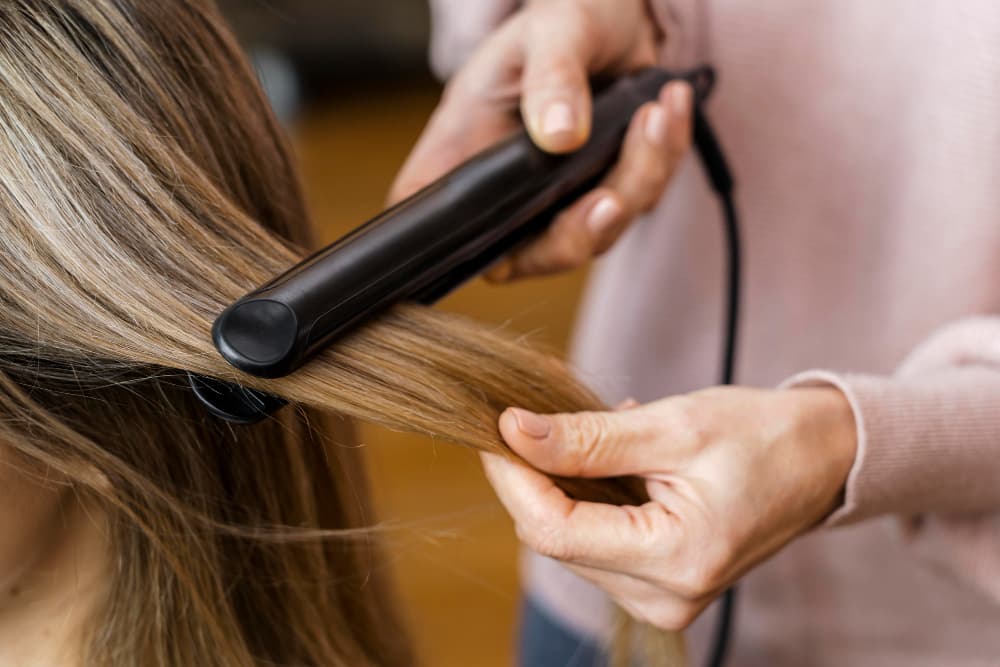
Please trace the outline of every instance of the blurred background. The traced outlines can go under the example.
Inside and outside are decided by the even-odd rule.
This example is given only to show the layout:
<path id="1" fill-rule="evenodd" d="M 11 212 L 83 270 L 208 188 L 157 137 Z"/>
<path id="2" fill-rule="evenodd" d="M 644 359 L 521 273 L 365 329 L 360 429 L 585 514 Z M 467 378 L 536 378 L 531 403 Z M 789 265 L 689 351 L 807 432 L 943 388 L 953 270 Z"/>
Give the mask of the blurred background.
<path id="1" fill-rule="evenodd" d="M 381 211 L 389 186 L 440 96 L 440 87 L 428 70 L 427 55 L 430 21 L 427 0 L 222 0 L 223 8 L 236 28 L 296 145 L 311 209 L 326 244 Z M 423 664 L 434 666 L 511 666 L 518 599 L 517 548 L 511 524 L 484 479 L 475 454 L 451 445 L 364 426 L 361 434 L 369 456 L 373 489 L 380 518 L 399 528 L 392 532 L 390 554 L 406 615 Z M 485 321 L 503 323 L 548 345 L 564 350 L 584 276 L 575 274 L 495 288 L 478 281 L 462 289 L 439 306 Z"/>

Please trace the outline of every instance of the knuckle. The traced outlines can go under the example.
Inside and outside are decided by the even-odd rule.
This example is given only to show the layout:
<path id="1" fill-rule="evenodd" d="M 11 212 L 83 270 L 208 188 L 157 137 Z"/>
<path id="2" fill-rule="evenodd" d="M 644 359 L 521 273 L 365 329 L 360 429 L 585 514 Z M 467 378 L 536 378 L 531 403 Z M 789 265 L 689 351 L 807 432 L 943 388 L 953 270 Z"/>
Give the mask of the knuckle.
<path id="1" fill-rule="evenodd" d="M 730 560 L 728 548 L 716 548 L 692 562 L 687 567 L 682 569 L 668 587 L 680 596 L 687 600 L 698 600 L 714 594 L 726 586 L 726 577 Z"/>
<path id="2" fill-rule="evenodd" d="M 555 531 L 537 527 L 529 528 L 523 525 L 517 525 L 516 532 L 519 540 L 536 553 L 557 560 L 569 560 L 572 555 L 564 542 Z"/>
<path id="3" fill-rule="evenodd" d="M 644 177 L 643 182 L 639 184 L 634 209 L 640 213 L 647 213 L 654 208 L 660 201 L 665 190 L 667 182 L 667 173 L 665 168 L 658 164 L 652 167 Z"/>
<path id="4" fill-rule="evenodd" d="M 563 96 L 568 90 L 585 83 L 585 70 L 586 64 L 576 50 L 571 40 L 577 39 L 571 31 L 573 23 L 570 19 L 557 40 L 553 40 L 549 27 L 543 26 L 544 21 L 538 21 L 533 30 L 536 36 L 532 41 L 536 48 L 528 48 L 523 73 L 525 86 L 536 94 L 549 92 L 552 96 Z"/>
<path id="5" fill-rule="evenodd" d="M 620 236 L 620 232 L 616 234 L 607 236 L 608 237 L 602 239 L 595 248 L 592 256 L 596 258 L 602 256 L 608 252 L 613 247 Z"/>
<path id="6" fill-rule="evenodd" d="M 565 270 L 577 267 L 589 259 L 591 252 L 589 247 L 577 239 L 573 234 L 564 233 L 555 238 L 549 254 L 547 263 L 553 270 Z"/>
<path id="7" fill-rule="evenodd" d="M 645 203 L 657 201 L 668 183 L 674 161 L 668 154 L 658 153 L 647 158 L 637 165 L 634 171 L 635 175 L 636 190 L 641 196 Z"/>
<path id="8" fill-rule="evenodd" d="M 578 463 L 580 473 L 587 469 L 600 449 L 609 445 L 609 430 L 603 416 L 598 413 L 588 412 L 578 414 L 574 420 L 571 432 L 568 439 L 573 454 L 572 459 Z"/>
<path id="9" fill-rule="evenodd" d="M 670 174 L 669 163 L 658 157 L 654 159 L 636 156 L 622 164 L 623 169 L 619 179 L 619 191 L 629 210 L 634 214 L 647 212 L 658 203 L 664 192 L 668 183 Z"/>
<path id="10" fill-rule="evenodd" d="M 693 136 L 690 120 L 688 115 L 672 133 L 672 139 L 669 143 L 668 156 L 668 160 L 671 165 L 674 165 L 682 160 L 689 150 L 692 144 Z"/>
<path id="11" fill-rule="evenodd" d="M 674 398 L 665 404 L 665 417 L 669 430 L 671 439 L 677 444 L 683 447 L 697 448 L 711 437 L 711 420 L 705 418 L 700 403 L 689 396 L 683 395 Z"/>
<path id="12" fill-rule="evenodd" d="M 669 182 L 673 171 L 675 160 L 668 156 L 664 156 L 655 160 L 647 173 L 647 178 L 646 182 L 647 190 L 658 199 L 662 194 Z"/>
<path id="13" fill-rule="evenodd" d="M 571 3 L 574 10 L 570 14 L 572 25 L 581 42 L 585 44 L 594 44 L 599 43 L 603 39 L 607 32 L 607 27 L 603 25 L 591 7 L 586 4 L 577 2 Z"/>
<path id="14" fill-rule="evenodd" d="M 705 559 L 689 573 L 689 585 L 686 597 L 692 599 L 700 598 L 710 594 L 720 586 L 724 569 L 722 566 L 713 560 Z"/>
<path id="15" fill-rule="evenodd" d="M 683 631 L 693 623 L 698 614 L 698 609 L 694 604 L 672 601 L 660 604 L 644 613 L 646 622 L 662 630 L 673 632 Z"/>
<path id="16" fill-rule="evenodd" d="M 560 33 L 584 44 L 591 44 L 600 39 L 607 33 L 607 27 L 601 24 L 592 7 L 577 0 L 550 0 L 546 3 L 535 5 L 539 9 L 531 15 L 535 29 L 541 36 L 552 39 L 552 32 L 553 18 L 557 18 L 562 27 Z"/>
<path id="17" fill-rule="evenodd" d="M 646 554 L 660 553 L 662 547 L 663 529 L 662 523 L 657 520 L 657 515 L 645 507 L 629 506 L 623 506 L 622 509 L 628 517 L 630 525 L 635 528 L 639 541 L 636 549 L 641 553 Z"/>
<path id="18" fill-rule="evenodd" d="M 579 66 L 570 54 L 560 51 L 554 51 L 547 54 L 544 62 L 540 59 L 530 60 L 525 70 L 525 84 L 535 96 L 546 99 L 563 96 L 573 85 L 579 77 L 575 76 Z"/>

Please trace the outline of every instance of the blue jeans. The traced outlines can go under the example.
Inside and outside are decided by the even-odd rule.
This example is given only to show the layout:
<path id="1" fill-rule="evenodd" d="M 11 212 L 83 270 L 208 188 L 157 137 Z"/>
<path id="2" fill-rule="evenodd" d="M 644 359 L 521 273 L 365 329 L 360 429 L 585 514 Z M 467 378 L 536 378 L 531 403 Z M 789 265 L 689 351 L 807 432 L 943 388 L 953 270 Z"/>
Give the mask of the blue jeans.
<path id="1" fill-rule="evenodd" d="M 525 596 L 522 603 L 518 651 L 518 667 L 606 667 L 608 660 L 607 656 L 600 646 L 591 639 L 580 635 L 567 628 L 529 597 Z"/>

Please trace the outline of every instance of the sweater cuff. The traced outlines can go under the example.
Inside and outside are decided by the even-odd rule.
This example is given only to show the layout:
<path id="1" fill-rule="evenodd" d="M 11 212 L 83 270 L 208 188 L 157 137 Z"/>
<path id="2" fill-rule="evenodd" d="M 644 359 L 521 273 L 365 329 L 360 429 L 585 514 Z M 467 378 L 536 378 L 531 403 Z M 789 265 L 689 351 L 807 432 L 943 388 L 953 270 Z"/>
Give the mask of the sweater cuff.
<path id="1" fill-rule="evenodd" d="M 800 374 L 783 383 L 782 388 L 831 385 L 843 392 L 853 409 L 857 430 L 857 455 L 846 482 L 844 503 L 829 516 L 824 525 L 837 526 L 884 514 L 913 516 L 925 513 L 974 512 L 994 510 L 1000 503 L 1000 412 L 1000 373 L 984 367 L 959 366 L 920 376 L 903 379 L 813 371 Z"/>

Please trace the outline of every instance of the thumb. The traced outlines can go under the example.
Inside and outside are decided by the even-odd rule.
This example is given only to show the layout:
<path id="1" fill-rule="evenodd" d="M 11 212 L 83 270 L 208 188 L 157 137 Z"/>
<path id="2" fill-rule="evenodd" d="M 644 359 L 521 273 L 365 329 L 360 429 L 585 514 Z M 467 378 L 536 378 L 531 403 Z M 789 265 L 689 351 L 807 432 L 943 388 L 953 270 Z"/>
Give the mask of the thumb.
<path id="1" fill-rule="evenodd" d="M 533 25 L 521 32 L 525 37 L 522 82 L 521 112 L 528 132 L 539 147 L 551 153 L 566 153 L 580 148 L 589 137 L 591 128 L 592 103 L 588 77 L 588 68 L 595 45 L 587 37 L 586 23 L 580 10 L 573 11 L 561 5 L 551 5 L 551 12 L 537 12 L 530 17 Z M 560 25 L 560 30 L 552 30 L 552 25 Z M 555 14 L 557 8 L 562 10 Z"/>
<path id="2" fill-rule="evenodd" d="M 656 445 L 663 427 L 655 415 L 639 408 L 622 412 L 585 412 L 570 414 L 540 415 L 518 408 L 508 408 L 499 419 L 500 433 L 509 446 L 529 463 L 542 471 L 559 476 L 597 478 L 648 473 L 661 468 L 663 461 L 657 461 Z"/>

